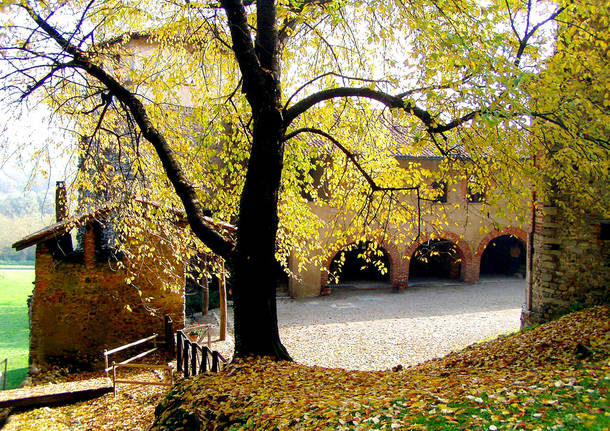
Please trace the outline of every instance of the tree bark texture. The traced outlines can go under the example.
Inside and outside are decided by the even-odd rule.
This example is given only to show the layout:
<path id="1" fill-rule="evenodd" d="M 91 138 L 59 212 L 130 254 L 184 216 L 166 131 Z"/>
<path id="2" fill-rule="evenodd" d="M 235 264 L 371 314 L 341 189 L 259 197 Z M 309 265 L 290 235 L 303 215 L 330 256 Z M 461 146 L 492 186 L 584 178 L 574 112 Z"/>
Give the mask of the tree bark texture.
<path id="1" fill-rule="evenodd" d="M 236 250 L 233 266 L 234 271 L 233 278 L 236 356 L 263 355 L 274 356 L 279 359 L 289 359 L 288 355 L 280 341 L 277 322 L 276 302 L 275 253 L 275 243 L 278 224 L 277 206 L 282 167 L 283 149 L 281 141 L 283 128 L 278 106 L 269 108 L 255 115 L 253 144 L 244 187 L 241 197 Z"/>
<path id="2" fill-rule="evenodd" d="M 278 359 L 291 359 L 280 340 L 277 321 L 275 263 L 276 236 L 278 225 L 278 200 L 283 164 L 283 140 L 285 128 L 282 112 L 280 93 L 278 46 L 278 34 L 276 24 L 276 5 L 274 0 L 261 0 L 257 2 L 257 36 L 254 44 L 246 19 L 245 9 L 241 1 L 223 0 L 233 41 L 233 49 L 243 77 L 245 95 L 252 109 L 253 125 L 253 139 L 245 182 L 241 197 L 235 252 L 232 261 L 232 284 L 234 299 L 235 339 L 235 356 L 272 356 Z"/>

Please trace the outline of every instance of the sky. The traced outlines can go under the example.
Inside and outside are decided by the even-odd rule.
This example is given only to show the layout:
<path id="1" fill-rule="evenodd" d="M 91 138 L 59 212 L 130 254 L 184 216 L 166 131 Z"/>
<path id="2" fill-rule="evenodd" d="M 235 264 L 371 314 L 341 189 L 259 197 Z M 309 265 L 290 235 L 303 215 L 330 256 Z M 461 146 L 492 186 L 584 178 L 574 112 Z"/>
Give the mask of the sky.
<path id="1" fill-rule="evenodd" d="M 23 108 L 16 111 L 14 106 L 7 105 L 4 101 L 0 101 L 0 194 L 11 193 L 23 193 L 30 188 L 34 190 L 43 190 L 47 188 L 54 188 L 55 181 L 64 180 L 69 176 L 71 164 L 67 155 L 62 154 L 65 150 L 65 144 L 68 138 L 62 130 L 52 123 L 47 110 L 42 107 L 31 107 L 23 104 Z"/>

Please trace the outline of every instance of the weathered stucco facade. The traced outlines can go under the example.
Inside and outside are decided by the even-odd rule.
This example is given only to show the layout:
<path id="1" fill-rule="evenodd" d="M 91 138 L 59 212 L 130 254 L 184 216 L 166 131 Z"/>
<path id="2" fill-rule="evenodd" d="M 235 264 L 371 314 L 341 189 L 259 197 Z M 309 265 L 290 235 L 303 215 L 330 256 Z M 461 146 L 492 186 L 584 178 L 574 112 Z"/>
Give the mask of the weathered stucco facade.
<path id="1" fill-rule="evenodd" d="M 455 279 L 468 283 L 477 283 L 480 277 L 481 261 L 483 254 L 491 242 L 503 235 L 518 239 L 521 243 L 525 254 L 531 217 L 526 215 L 524 223 L 516 224 L 505 218 L 497 218 L 489 214 L 489 209 L 479 202 L 469 202 L 466 180 L 459 183 L 447 185 L 446 202 L 429 202 L 422 212 L 425 219 L 434 220 L 442 212 L 451 223 L 429 232 L 423 231 L 418 238 L 418 231 L 408 232 L 412 239 L 411 243 L 398 246 L 387 240 L 376 238 L 368 238 L 369 241 L 375 241 L 388 254 L 389 280 L 393 286 L 408 283 L 413 256 L 419 246 L 430 240 L 441 239 L 454 245 L 457 252 L 457 258 L 453 269 Z M 296 262 L 291 262 L 291 268 L 299 277 L 290 280 L 290 296 L 295 297 L 310 297 L 320 295 L 321 288 L 327 285 L 332 262 L 341 250 L 333 250 L 320 268 L 312 264 L 299 273 Z M 317 205 L 313 210 L 323 220 L 328 220 L 332 217 L 334 209 Z M 422 158 L 417 160 L 425 169 L 435 170 L 441 161 Z M 402 227 L 389 226 L 388 237 Z M 527 199 L 523 204 L 524 208 L 530 208 L 531 202 Z M 407 167 L 407 161 L 401 161 L 402 166 Z M 319 235 L 325 235 L 323 230 Z"/>

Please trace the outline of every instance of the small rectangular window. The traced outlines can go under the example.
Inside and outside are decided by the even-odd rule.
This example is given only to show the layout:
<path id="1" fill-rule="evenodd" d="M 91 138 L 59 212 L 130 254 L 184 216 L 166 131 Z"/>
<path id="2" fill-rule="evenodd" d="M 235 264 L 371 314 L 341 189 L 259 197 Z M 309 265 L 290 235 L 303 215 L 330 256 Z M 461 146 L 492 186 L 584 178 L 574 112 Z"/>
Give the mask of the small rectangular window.
<path id="1" fill-rule="evenodd" d="M 442 181 L 440 182 L 434 182 L 431 187 L 434 191 L 434 196 L 433 200 L 434 202 L 445 203 L 447 202 L 447 183 L 446 181 Z"/>
<path id="2" fill-rule="evenodd" d="M 467 190 L 467 201 L 471 203 L 479 203 L 484 201 L 485 195 L 484 191 L 482 191 L 480 186 L 476 183 L 476 179 L 472 176 L 468 179 Z"/>
<path id="3" fill-rule="evenodd" d="M 602 241 L 610 241 L 610 221 L 605 221 L 600 224 L 600 232 L 599 239 Z"/>

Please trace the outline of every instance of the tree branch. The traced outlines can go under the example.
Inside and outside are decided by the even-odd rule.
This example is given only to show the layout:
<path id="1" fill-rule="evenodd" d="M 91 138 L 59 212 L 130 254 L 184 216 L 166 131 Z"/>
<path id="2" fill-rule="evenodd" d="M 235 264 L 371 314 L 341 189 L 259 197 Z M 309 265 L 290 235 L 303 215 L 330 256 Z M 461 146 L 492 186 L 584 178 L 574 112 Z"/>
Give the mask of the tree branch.
<path id="1" fill-rule="evenodd" d="M 31 86 L 29 86 L 25 92 L 21 95 L 20 99 L 23 100 L 26 98 L 39 88 L 43 86 L 48 80 L 52 78 L 57 71 L 74 66 L 69 63 L 65 63 L 52 67 L 49 73 L 37 81 Z"/>
<path id="2" fill-rule="evenodd" d="M 137 97 L 100 67 L 96 65 L 80 50 L 63 37 L 59 32 L 35 12 L 28 2 L 21 6 L 26 10 L 33 21 L 46 33 L 67 53 L 73 57 L 74 66 L 83 70 L 106 86 L 111 93 L 128 108 L 143 135 L 154 147 L 170 181 L 184 206 L 190 226 L 197 237 L 216 254 L 224 258 L 228 258 L 232 252 L 233 247 L 230 241 L 217 232 L 204 220 L 203 209 L 198 199 L 193 186 L 189 183 L 164 136 L 153 126 L 149 118 L 145 107 Z"/>
<path id="3" fill-rule="evenodd" d="M 287 126 L 300 115 L 318 103 L 336 98 L 357 97 L 362 97 L 375 100 L 390 108 L 404 108 L 404 103 L 402 99 L 370 88 L 348 87 L 339 87 L 320 91 L 309 96 L 303 99 L 284 111 L 284 118 Z M 424 115 L 422 110 L 422 114 L 429 122 L 432 118 L 426 112 Z"/>
<path id="4" fill-rule="evenodd" d="M 313 78 L 302 85 L 289 97 L 283 108 L 285 111 L 294 97 L 307 86 L 310 85 L 316 81 L 328 76 L 334 76 L 340 78 L 344 80 L 352 80 L 364 82 L 375 83 L 387 82 L 388 81 L 378 80 L 348 76 L 344 75 L 340 73 L 332 72 L 327 72 Z M 409 91 L 403 94 L 406 95 L 411 93 Z M 400 97 L 405 97 L 403 96 L 397 96 Z"/>
<path id="5" fill-rule="evenodd" d="M 553 20 L 565 10 L 565 7 L 560 7 L 547 18 L 537 24 L 528 32 L 524 35 L 523 39 L 521 39 L 514 64 L 517 66 L 519 65 L 524 51 L 527 46 L 529 40 L 541 26 Z M 529 25 L 529 11 L 528 13 L 528 27 Z"/>
<path id="6" fill-rule="evenodd" d="M 319 129 L 307 127 L 298 129 L 288 134 L 284 137 L 284 141 L 287 141 L 302 133 L 313 133 L 324 137 L 327 139 L 343 152 L 365 179 L 371 188 L 372 192 L 381 191 L 406 191 L 419 189 L 419 186 L 411 187 L 384 187 L 378 186 L 374 180 L 362 167 L 356 159 L 355 155 L 331 135 Z"/>
<path id="7" fill-rule="evenodd" d="M 420 119 L 429 133 L 443 133 L 461 125 L 469 121 L 478 115 L 480 111 L 473 111 L 444 125 L 438 125 L 430 113 L 427 111 L 418 107 L 413 103 L 408 101 L 404 101 L 401 97 L 392 95 L 376 90 L 368 88 L 348 87 L 341 87 L 332 89 L 322 90 L 303 99 L 284 111 L 284 118 L 287 126 L 300 115 L 318 103 L 336 98 L 359 97 L 366 98 L 380 102 L 390 109 L 402 109 Z"/>
<path id="8" fill-rule="evenodd" d="M 263 87 L 265 82 L 265 74 L 262 68 L 253 43 L 244 5 L 241 0 L 221 0 L 221 3 L 226 13 L 229 27 L 233 43 L 233 50 L 242 74 L 244 81 L 242 88 L 251 106 L 257 106 L 259 101 L 256 96 L 256 89 Z"/>

